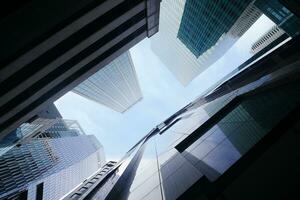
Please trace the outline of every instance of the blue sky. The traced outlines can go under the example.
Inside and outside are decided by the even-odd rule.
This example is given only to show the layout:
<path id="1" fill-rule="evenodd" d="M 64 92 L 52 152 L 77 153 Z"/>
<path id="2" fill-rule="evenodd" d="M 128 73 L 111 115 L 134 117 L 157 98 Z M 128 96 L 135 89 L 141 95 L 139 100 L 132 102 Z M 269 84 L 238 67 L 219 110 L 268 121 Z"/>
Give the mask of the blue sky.
<path id="1" fill-rule="evenodd" d="M 197 97 L 215 82 L 230 72 L 251 56 L 249 52 L 251 45 L 274 24 L 267 17 L 262 16 L 224 56 L 193 80 L 188 86 L 184 87 L 180 84 L 150 49 L 150 39 L 145 39 L 131 49 L 130 50 L 137 74 L 140 85 L 143 95 L 143 99 L 123 114 L 114 111 L 106 107 L 84 98 L 71 92 L 69 92 L 55 102 L 64 119 L 76 119 L 87 134 L 93 134 L 97 137 L 104 147 L 107 160 L 117 160 L 121 158 L 127 150 L 155 126 Z"/>

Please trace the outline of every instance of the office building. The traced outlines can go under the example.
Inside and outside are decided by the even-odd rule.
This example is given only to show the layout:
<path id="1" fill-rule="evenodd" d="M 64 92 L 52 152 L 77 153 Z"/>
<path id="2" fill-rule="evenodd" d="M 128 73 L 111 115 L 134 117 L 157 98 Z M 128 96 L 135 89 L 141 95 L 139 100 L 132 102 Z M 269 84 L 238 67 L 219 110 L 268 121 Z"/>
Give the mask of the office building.
<path id="1" fill-rule="evenodd" d="M 1 167 L 0 172 L 0 192 L 0 199 L 51 199 L 55 200 L 62 197 L 88 177 L 92 175 L 98 168 L 105 164 L 105 158 L 102 146 L 94 136 L 86 135 L 82 131 L 76 121 L 57 119 L 38 119 L 31 123 L 24 124 L 15 131 L 9 134 L 6 138 L 10 138 L 1 141 L 0 148 L 0 163 Z"/>
<path id="2" fill-rule="evenodd" d="M 219 40 L 223 36 L 228 32 L 247 7 L 251 2 L 250 0 L 246 1 L 233 2 L 223 1 L 217 1 L 219 2 L 211 1 L 201 2 L 194 0 L 187 0 L 185 4 L 184 10 L 181 21 L 180 26 L 178 33 L 178 37 L 193 54 L 198 57 L 214 46 Z"/>
<path id="3" fill-rule="evenodd" d="M 261 15 L 261 12 L 249 1 L 245 1 L 225 4 L 230 8 L 233 9 L 235 14 L 230 19 L 223 16 L 229 13 L 221 12 L 220 8 L 218 7 L 224 4 L 216 4 L 212 1 L 208 1 L 204 3 L 199 1 L 186 1 L 177 0 L 173 1 L 162 1 L 160 9 L 161 9 L 159 20 L 159 31 L 155 36 L 151 37 L 151 47 L 153 51 L 160 59 L 181 84 L 185 86 L 189 83 L 202 72 L 219 59 L 250 27 Z M 213 44 L 200 54 L 192 51 L 189 47 L 184 40 L 182 35 L 194 34 L 198 37 L 203 37 L 202 41 L 204 44 L 206 39 L 204 35 L 205 32 L 214 32 L 216 41 L 208 40 L 212 43 L 207 42 L 206 45 Z M 212 25 L 207 24 L 211 24 L 220 31 L 227 31 L 218 36 L 218 31 L 214 31 Z M 210 19 L 213 21 L 210 23 L 204 23 L 204 21 Z M 218 26 L 218 23 L 224 23 L 225 25 Z M 225 22 L 227 18 L 231 23 L 225 23 Z M 209 9 L 215 10 L 212 12 L 208 12 Z M 193 42 L 200 38 L 194 38 Z M 235 6 L 239 7 L 238 12 Z M 195 13 L 192 16 L 189 12 Z M 192 11 L 196 8 L 195 12 Z M 208 17 L 205 16 L 209 13 Z M 208 27 L 202 27 L 206 25 Z"/>
<path id="4" fill-rule="evenodd" d="M 79 95 L 94 101 L 110 108 L 118 112 L 122 113 L 142 99 L 142 94 L 132 60 L 129 51 L 127 51 L 115 59 L 110 63 L 95 73 L 72 90 L 74 92 Z"/>
<path id="5" fill-rule="evenodd" d="M 127 152 L 124 157 L 105 172 L 94 176 L 90 180 L 90 187 L 83 184 L 64 199 L 142 199 L 146 200 L 173 199 L 288 199 L 298 194 L 298 182 L 300 174 L 299 158 L 300 154 L 298 150 L 300 142 L 299 132 L 300 116 L 299 111 L 300 107 L 300 70 L 296 67 L 299 63 L 299 51 L 297 51 L 300 41 L 299 37 L 294 40 L 290 40 L 284 45 L 267 55 L 224 83 L 210 93 L 195 100 L 155 127 Z"/>
<path id="6" fill-rule="evenodd" d="M 275 25 L 267 32 L 262 36 L 253 44 L 251 48 L 251 52 L 252 54 L 256 54 L 257 53 L 263 49 L 267 46 L 271 44 L 272 42 L 276 40 L 285 33 L 281 28 L 276 25 Z"/>
<path id="7" fill-rule="evenodd" d="M 269 18 L 277 25 L 287 33 L 290 37 L 294 37 L 300 34 L 300 20 L 299 16 L 295 15 L 291 10 L 286 7 L 285 6 L 285 1 L 275 0 L 270 1 L 258 0 L 256 0 L 254 4 L 257 8 L 261 10 L 261 12 Z M 296 1 L 295 1 L 293 6 L 295 7 L 299 7 L 300 3 Z M 287 0 L 286 2 L 288 3 L 287 5 L 289 5 Z"/>
<path id="8" fill-rule="evenodd" d="M 177 37 L 178 32 L 183 11 L 185 2 L 184 0 L 175 0 L 173 1 L 162 1 L 160 6 L 159 27 L 159 32 L 150 38 L 151 46 L 152 51 L 153 51 L 168 69 L 176 78 L 181 84 L 185 86 L 193 79 L 204 70 L 201 67 L 201 59 L 196 59 L 194 55 L 187 49 Z"/>
<path id="9" fill-rule="evenodd" d="M 28 199 L 33 199 L 40 195 L 45 199 L 54 200 L 59 199 L 65 195 L 69 192 L 75 187 L 83 182 L 87 178 L 93 174 L 102 166 L 105 164 L 105 159 L 103 151 L 103 148 L 94 136 L 90 136 L 82 135 L 83 136 L 71 137 L 59 138 L 51 140 L 50 146 L 57 152 L 56 156 L 59 158 L 59 162 L 52 168 L 45 173 L 42 178 L 35 182 L 29 183 L 28 190 Z M 42 186 L 42 189 L 37 189 Z"/>
<path id="10" fill-rule="evenodd" d="M 1 15 L 0 28 L 0 42 L 3 50 L 0 56 L 1 69 L 0 74 L 0 127 L 1 137 L 3 137 L 37 114 L 46 106 L 53 102 L 116 58 L 146 37 L 150 37 L 158 31 L 159 0 L 118 0 L 114 1 L 108 0 L 99 1 L 89 0 L 84 1 L 78 0 L 47 0 L 42 2 L 38 1 L 27 1 L 23 3 L 16 3 L 7 8 L 3 6 L 5 12 Z"/>
<path id="11" fill-rule="evenodd" d="M 21 146 L 21 143 L 25 141 L 31 141 L 34 139 L 39 138 L 47 133 L 49 138 L 53 138 L 51 137 L 52 135 L 54 139 L 57 131 L 51 131 L 53 130 L 52 126 L 54 126 L 57 122 L 64 123 L 64 122 L 60 121 L 63 119 L 37 119 L 30 123 L 25 123 L 13 131 L 11 132 L 2 139 L 0 141 L 0 156 L 1 156 L 9 150 L 15 147 L 16 146 Z M 73 133 L 78 133 L 78 131 L 74 129 L 75 130 L 69 130 L 75 132 Z M 76 123 L 78 122 L 73 121 Z"/>

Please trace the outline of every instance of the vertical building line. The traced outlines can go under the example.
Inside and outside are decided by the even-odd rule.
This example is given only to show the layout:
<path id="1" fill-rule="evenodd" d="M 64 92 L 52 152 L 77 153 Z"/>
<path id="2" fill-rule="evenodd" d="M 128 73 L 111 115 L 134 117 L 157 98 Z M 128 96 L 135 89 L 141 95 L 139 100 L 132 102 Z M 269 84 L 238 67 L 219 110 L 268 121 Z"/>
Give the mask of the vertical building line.
<path id="1" fill-rule="evenodd" d="M 155 148 L 156 158 L 158 171 L 158 175 L 159 179 L 160 189 L 162 200 L 164 200 L 164 196 L 162 186 L 162 182 L 160 172 L 160 167 L 158 159 L 157 146 L 156 141 L 156 137 L 154 140 L 155 144 Z"/>

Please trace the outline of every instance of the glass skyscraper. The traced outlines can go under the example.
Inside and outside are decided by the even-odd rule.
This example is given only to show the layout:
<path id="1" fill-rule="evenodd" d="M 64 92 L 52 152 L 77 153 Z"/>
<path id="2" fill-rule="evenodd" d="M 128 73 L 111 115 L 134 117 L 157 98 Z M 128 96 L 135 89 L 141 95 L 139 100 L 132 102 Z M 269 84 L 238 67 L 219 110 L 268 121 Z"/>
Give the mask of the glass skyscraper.
<path id="1" fill-rule="evenodd" d="M 142 99 L 142 94 L 132 60 L 129 52 L 129 50 L 115 59 L 110 63 L 91 76 L 72 90 L 73 92 L 110 108 L 118 112 L 123 113 L 129 108 Z"/>
<path id="2" fill-rule="evenodd" d="M 102 146 L 94 136 L 86 135 L 75 120 L 65 120 L 60 118 L 54 119 L 42 119 L 38 118 L 32 122 L 23 124 L 16 130 L 12 132 L 3 139 L 0 144 L 0 199 L 51 199 L 55 200 L 62 197 L 88 177 L 92 175 L 98 168 L 105 164 L 105 158 Z"/>
<path id="3" fill-rule="evenodd" d="M 75 137 L 68 137 L 60 138 L 49 140 L 49 145 L 51 149 L 55 152 L 58 160 L 57 164 L 50 169 L 41 177 L 37 181 L 29 183 L 28 188 L 28 199 L 33 199 L 39 195 L 37 189 L 39 184 L 43 183 L 43 191 L 41 192 L 43 199 L 52 200 L 60 199 L 69 192 L 75 187 L 97 171 L 101 166 L 105 164 L 105 159 L 103 151 L 103 148 L 94 136 L 86 135 L 82 135 Z"/>
<path id="4" fill-rule="evenodd" d="M 229 7 L 234 11 L 231 18 L 225 17 L 221 17 L 227 13 L 221 11 L 221 4 L 214 1 L 203 2 L 199 1 L 166 0 L 161 2 L 160 23 L 159 32 L 151 38 L 151 47 L 154 52 L 168 68 L 181 84 L 185 86 L 189 83 L 202 72 L 219 59 L 251 26 L 261 15 L 261 11 L 258 9 L 249 1 L 236 2 L 237 5 L 233 5 L 235 2 L 224 4 L 224 8 Z M 192 41 L 198 40 L 198 37 L 203 37 L 201 41 L 206 44 L 207 49 L 200 54 L 191 49 Z M 206 42 L 204 32 L 210 32 L 214 33 L 214 40 L 207 38 Z M 218 27 L 219 33 L 213 31 L 214 27 Z M 195 34 L 194 38 L 187 34 Z M 189 42 L 185 41 L 188 36 Z M 223 20 L 228 22 L 223 24 Z M 218 26 L 219 22 L 223 25 Z M 208 22 L 209 18 L 212 21 Z M 190 17 L 194 19 L 189 20 Z M 228 32 L 221 32 L 225 30 Z"/>
<path id="5" fill-rule="evenodd" d="M 185 6 L 180 26 L 178 33 L 178 37 L 193 54 L 198 57 L 205 52 L 215 45 L 222 36 L 228 32 L 247 7 L 251 2 L 251 0 L 239 1 L 229 1 L 225 0 L 217 1 L 208 1 L 186 0 Z"/>
<path id="6" fill-rule="evenodd" d="M 159 25 L 159 32 L 150 38 L 151 46 L 152 51 L 156 54 L 163 63 L 182 85 L 186 85 L 193 79 L 203 71 L 206 67 L 201 67 L 203 62 L 201 58 L 196 58 L 184 45 L 177 37 L 178 32 L 183 11 L 185 2 L 185 0 L 174 0 L 172 1 L 169 0 L 161 2 L 160 10 Z"/>

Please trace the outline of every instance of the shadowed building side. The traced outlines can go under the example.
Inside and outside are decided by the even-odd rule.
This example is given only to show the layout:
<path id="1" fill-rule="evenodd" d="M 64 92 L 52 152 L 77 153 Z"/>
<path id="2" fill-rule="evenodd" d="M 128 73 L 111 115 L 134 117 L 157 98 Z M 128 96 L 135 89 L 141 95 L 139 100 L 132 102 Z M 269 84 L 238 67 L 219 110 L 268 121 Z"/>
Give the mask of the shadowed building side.
<path id="1" fill-rule="evenodd" d="M 79 0 L 47 0 L 42 2 L 38 1 L 30 1 L 14 9 L 10 9 L 10 14 L 5 14 L 0 22 L 0 42 L 5 50 L 0 56 L 0 126 L 1 138 L 12 131 L 44 109 L 48 105 L 53 102 L 72 89 L 146 37 L 150 37 L 158 31 L 158 19 L 160 0 L 89 0 L 85 1 Z"/>

